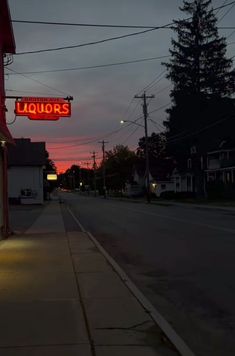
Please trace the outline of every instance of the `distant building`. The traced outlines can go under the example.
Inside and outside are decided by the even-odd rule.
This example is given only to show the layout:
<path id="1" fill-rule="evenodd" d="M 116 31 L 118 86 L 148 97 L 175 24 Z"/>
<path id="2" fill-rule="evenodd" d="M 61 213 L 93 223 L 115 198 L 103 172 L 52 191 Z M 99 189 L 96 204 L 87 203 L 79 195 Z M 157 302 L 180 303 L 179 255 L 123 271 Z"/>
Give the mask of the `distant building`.
<path id="1" fill-rule="evenodd" d="M 10 202 L 25 204 L 43 204 L 43 190 L 44 186 L 43 177 L 43 172 L 46 162 L 46 157 L 45 142 L 33 142 L 28 138 L 26 139 L 15 139 L 16 146 L 10 146 L 8 150 L 8 179 L 9 193 L 8 193 Z"/>

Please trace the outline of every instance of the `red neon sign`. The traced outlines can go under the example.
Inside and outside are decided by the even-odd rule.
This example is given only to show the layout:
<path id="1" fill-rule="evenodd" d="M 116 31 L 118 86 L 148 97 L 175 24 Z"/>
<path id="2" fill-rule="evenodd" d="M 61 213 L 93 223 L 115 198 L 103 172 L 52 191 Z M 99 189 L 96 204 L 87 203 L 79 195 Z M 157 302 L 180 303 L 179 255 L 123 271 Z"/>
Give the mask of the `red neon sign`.
<path id="1" fill-rule="evenodd" d="M 71 117 L 71 103 L 66 101 L 62 98 L 58 98 L 26 97 L 15 102 L 15 114 L 18 116 L 27 116 L 31 120 L 57 120 L 61 117 Z"/>

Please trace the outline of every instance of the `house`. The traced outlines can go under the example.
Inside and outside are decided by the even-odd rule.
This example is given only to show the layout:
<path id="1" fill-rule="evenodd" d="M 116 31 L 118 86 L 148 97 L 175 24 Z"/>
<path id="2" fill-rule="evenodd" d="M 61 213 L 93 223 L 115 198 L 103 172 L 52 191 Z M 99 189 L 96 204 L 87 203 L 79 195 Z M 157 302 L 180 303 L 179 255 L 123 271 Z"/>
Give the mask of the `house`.
<path id="1" fill-rule="evenodd" d="M 0 3 L 0 69 L 0 238 L 7 236 L 10 232 L 9 225 L 8 198 L 7 189 L 7 156 L 5 142 L 14 143 L 13 139 L 6 125 L 6 117 L 5 94 L 4 71 L 4 66 L 5 66 L 11 63 L 11 57 L 15 52 L 15 43 L 11 20 L 11 18 L 7 0 L 1 0 Z"/>
<path id="2" fill-rule="evenodd" d="M 195 185 L 195 178 L 194 174 L 191 169 L 192 168 L 187 168 L 189 169 L 179 171 L 176 169 L 174 170 L 172 175 L 172 179 L 174 182 L 174 187 L 173 189 L 175 193 L 184 192 L 191 193 L 195 193 L 196 190 Z"/>
<path id="3" fill-rule="evenodd" d="M 45 142 L 33 142 L 28 138 L 23 138 L 21 139 L 15 139 L 15 146 L 9 146 L 8 155 L 8 169 L 9 199 L 10 202 L 15 202 L 23 204 L 43 204 L 44 199 L 43 188 L 44 190 L 43 172 L 46 162 L 46 157 Z"/>
<path id="4" fill-rule="evenodd" d="M 163 192 L 170 191 L 174 191 L 174 181 L 172 175 L 174 165 L 172 159 L 163 159 L 155 160 L 155 162 L 151 162 L 149 170 L 150 191 L 154 196 L 160 197 Z M 145 162 L 143 161 L 135 165 L 133 172 L 133 180 L 134 184 L 126 184 L 125 195 L 132 196 L 143 195 L 146 188 L 146 177 Z"/>
<path id="5" fill-rule="evenodd" d="M 228 139 L 222 141 L 217 148 L 207 153 L 207 168 L 205 171 L 205 176 L 207 191 L 209 197 L 235 198 L 235 140 Z"/>
<path id="6" fill-rule="evenodd" d="M 175 183 L 174 192 L 185 192 L 194 194 L 206 198 L 235 198 L 235 139 L 225 139 L 214 145 L 214 149 L 204 153 L 198 153 L 196 147 L 192 147 L 190 154 L 185 163 L 185 167 L 178 170 L 174 170 L 172 177 Z"/>

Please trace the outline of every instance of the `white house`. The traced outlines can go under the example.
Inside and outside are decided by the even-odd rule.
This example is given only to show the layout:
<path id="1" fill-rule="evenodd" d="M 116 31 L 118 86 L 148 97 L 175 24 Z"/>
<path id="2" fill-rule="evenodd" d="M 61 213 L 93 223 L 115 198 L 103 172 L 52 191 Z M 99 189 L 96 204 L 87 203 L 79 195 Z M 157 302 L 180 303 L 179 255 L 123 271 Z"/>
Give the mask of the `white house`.
<path id="1" fill-rule="evenodd" d="M 171 191 L 175 191 L 175 183 L 171 175 L 172 169 L 167 161 L 168 165 L 164 166 L 163 164 L 158 166 L 151 166 L 149 174 L 150 188 L 150 192 L 160 198 L 162 192 Z M 135 185 L 131 184 L 127 187 L 126 191 L 126 195 L 130 195 L 134 196 L 138 194 L 138 195 L 144 192 L 144 187 L 146 187 L 146 182 L 145 165 L 141 164 L 135 167 L 133 174 L 133 180 L 136 184 Z"/>
<path id="2" fill-rule="evenodd" d="M 15 139 L 16 145 L 9 147 L 8 154 L 8 194 L 10 202 L 17 202 L 23 204 L 43 204 L 43 171 L 46 160 L 45 142 L 33 142 L 29 139 Z"/>

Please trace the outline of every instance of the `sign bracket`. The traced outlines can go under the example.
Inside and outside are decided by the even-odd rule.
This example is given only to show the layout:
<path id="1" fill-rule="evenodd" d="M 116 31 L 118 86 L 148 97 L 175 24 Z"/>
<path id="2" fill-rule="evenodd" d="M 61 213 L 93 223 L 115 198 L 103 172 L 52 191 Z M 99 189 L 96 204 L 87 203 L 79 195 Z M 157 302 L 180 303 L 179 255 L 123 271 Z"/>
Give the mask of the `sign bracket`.
<path id="1" fill-rule="evenodd" d="M 26 96 L 22 97 L 24 96 L 5 96 L 5 99 L 13 99 L 15 100 L 22 99 Z M 64 98 L 60 98 L 69 102 L 73 100 L 73 96 L 68 96 Z"/>

